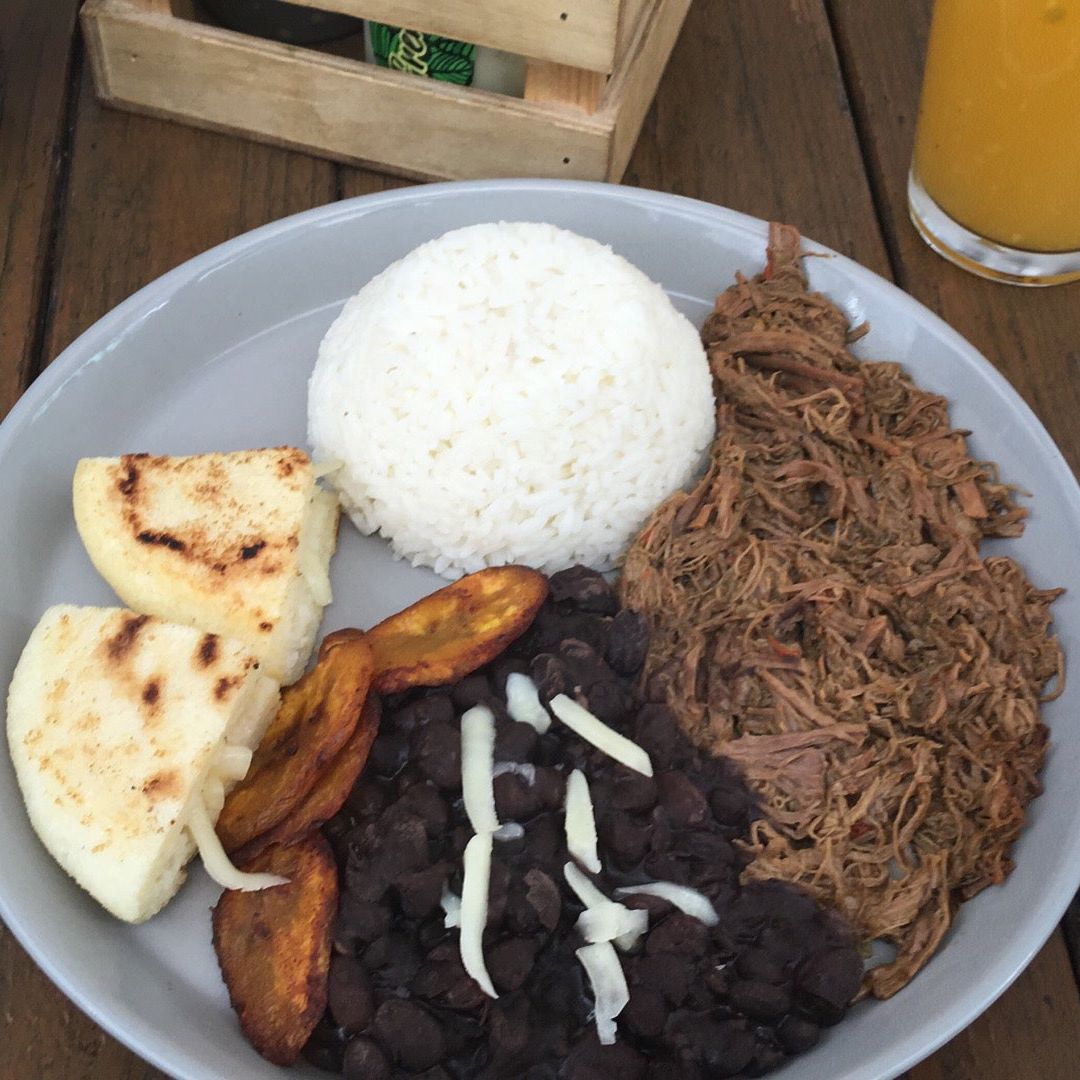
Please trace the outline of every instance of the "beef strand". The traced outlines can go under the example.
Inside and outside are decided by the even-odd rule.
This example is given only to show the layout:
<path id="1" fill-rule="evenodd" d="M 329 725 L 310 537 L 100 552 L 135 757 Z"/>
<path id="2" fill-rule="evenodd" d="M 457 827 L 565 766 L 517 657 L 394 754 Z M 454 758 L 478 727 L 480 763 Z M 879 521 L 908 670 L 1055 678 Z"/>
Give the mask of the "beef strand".
<path id="1" fill-rule="evenodd" d="M 1063 655 L 1051 631 L 1050 605 L 1061 590 L 1035 588 L 1012 558 L 979 556 L 981 538 L 1019 536 L 1026 514 L 992 464 L 971 459 L 964 432 L 951 428 L 946 400 L 919 388 L 898 364 L 856 360 L 846 346 L 862 334 L 829 299 L 808 291 L 795 229 L 773 226 L 766 270 L 722 293 L 703 329 L 718 403 L 717 430 L 706 475 L 692 492 L 676 494 L 655 511 L 627 554 L 620 587 L 624 604 L 648 616 L 652 637 L 643 679 L 651 695 L 667 702 L 696 743 L 735 760 L 760 796 L 765 816 L 753 825 L 745 879 L 786 878 L 844 912 L 867 940 L 882 939 L 896 947 L 895 959 L 868 972 L 863 991 L 887 998 L 907 983 L 938 948 L 959 903 L 1006 877 L 1027 804 L 1037 793 L 1048 733 L 1038 714 L 1048 685 L 1063 686 Z"/>

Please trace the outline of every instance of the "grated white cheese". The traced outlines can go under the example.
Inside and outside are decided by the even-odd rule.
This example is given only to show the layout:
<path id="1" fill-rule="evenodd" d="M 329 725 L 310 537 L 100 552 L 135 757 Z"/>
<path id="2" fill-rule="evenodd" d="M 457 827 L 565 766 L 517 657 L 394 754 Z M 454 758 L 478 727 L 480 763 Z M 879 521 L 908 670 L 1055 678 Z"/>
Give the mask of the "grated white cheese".
<path id="1" fill-rule="evenodd" d="M 642 894 L 654 895 L 668 901 L 681 911 L 709 926 L 714 926 L 719 922 L 719 918 L 710 900 L 705 895 L 691 887 L 670 882 L 656 882 L 633 886 L 622 887 L 615 890 L 615 895 Z"/>
<path id="2" fill-rule="evenodd" d="M 475 833 L 491 835 L 500 827 L 496 812 L 493 785 L 495 728 L 493 712 L 485 706 L 477 705 L 465 712 L 461 719 L 461 761 L 463 800 L 466 813 Z"/>
<path id="3" fill-rule="evenodd" d="M 601 865 L 597 850 L 597 836 L 593 806 L 586 778 L 581 770 L 575 769 L 570 774 L 566 783 L 565 806 L 565 827 L 568 851 L 592 873 L 600 873 Z"/>
<path id="4" fill-rule="evenodd" d="M 540 700 L 537 686 L 527 675 L 520 673 L 511 673 L 507 678 L 505 688 L 507 711 L 513 720 L 530 724 L 539 734 L 543 734 L 549 729 L 551 722 L 550 716 Z"/>
<path id="5" fill-rule="evenodd" d="M 625 976 L 618 957 L 610 942 L 597 942 L 578 949 L 575 954 L 584 967 L 592 988 L 595 1002 L 595 1020 L 599 1042 L 603 1045 L 610 1045 L 615 1042 L 617 1029 L 615 1020 L 629 1001 L 629 994 Z"/>
<path id="6" fill-rule="evenodd" d="M 461 898 L 449 890 L 448 886 L 444 883 L 440 904 L 445 913 L 444 927 L 451 928 L 460 926 Z"/>
<path id="7" fill-rule="evenodd" d="M 618 762 L 646 776 L 653 776 L 652 762 L 645 750 L 601 721 L 594 715 L 565 694 L 559 694 L 551 700 L 550 707 L 556 716 L 582 738 Z"/>
<path id="8" fill-rule="evenodd" d="M 460 909 L 460 953 L 464 969 L 492 999 L 498 997 L 488 974 L 483 953 L 482 936 L 487 921 L 492 841 L 491 834 L 479 834 L 472 837 L 466 846 L 463 856 L 464 877 Z"/>
<path id="9" fill-rule="evenodd" d="M 230 744 L 225 744 L 220 748 L 215 757 L 215 765 L 214 770 L 224 782 L 241 780 L 246 776 L 253 756 L 253 750 L 246 746 Z"/>
<path id="10" fill-rule="evenodd" d="M 301 576 L 306 583 L 313 599 L 321 608 L 326 606 L 333 600 L 328 565 L 320 555 L 320 544 L 314 541 L 318 538 L 312 534 L 318 524 L 336 521 L 338 497 L 332 492 L 316 487 L 309 500 L 305 523 L 309 527 L 301 528 L 298 563 Z"/>
<path id="11" fill-rule="evenodd" d="M 589 907 L 578 917 L 576 928 L 586 942 L 612 941 L 623 951 L 631 950 L 648 928 L 648 914 L 645 910 L 631 909 L 614 901 L 607 901 L 603 904 Z"/>
<path id="12" fill-rule="evenodd" d="M 197 800 L 191 810 L 187 826 L 197 846 L 204 867 L 209 876 L 224 888 L 243 891 L 254 891 L 288 883 L 288 879 L 279 875 L 267 873 L 245 873 L 236 868 L 226 854 L 217 835 L 206 806 L 201 800 Z"/>
<path id="13" fill-rule="evenodd" d="M 564 877 L 580 901 L 587 907 L 594 907 L 604 904 L 609 900 L 586 875 L 572 862 L 567 862 L 564 866 Z"/>
<path id="14" fill-rule="evenodd" d="M 608 905 L 617 903 L 605 896 L 589 878 L 572 861 L 564 864 L 564 877 L 578 898 L 585 906 L 587 910 L 602 909 Z M 633 948 L 640 936 L 647 928 L 647 912 L 641 912 L 646 917 L 642 921 L 632 914 L 625 929 L 612 939 L 621 950 L 628 951 Z M 630 914 L 632 909 L 628 909 L 623 905 L 616 905 Z"/>

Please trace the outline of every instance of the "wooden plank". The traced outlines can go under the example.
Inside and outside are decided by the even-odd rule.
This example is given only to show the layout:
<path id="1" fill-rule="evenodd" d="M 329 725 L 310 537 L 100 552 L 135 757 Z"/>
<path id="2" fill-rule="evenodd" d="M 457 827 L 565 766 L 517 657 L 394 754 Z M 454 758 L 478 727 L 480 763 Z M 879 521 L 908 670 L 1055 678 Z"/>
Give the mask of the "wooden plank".
<path id="1" fill-rule="evenodd" d="M 437 4 L 426 0 L 292 0 L 302 5 L 411 28 L 523 55 L 605 73 L 614 68 L 620 20 L 619 0 L 441 0 Z M 622 0 L 633 5 L 640 0 Z"/>
<path id="2" fill-rule="evenodd" d="M 1056 933 L 1016 982 L 1000 999 L 951 1042 L 907 1074 L 907 1080 L 1074 1080 L 1077 1075 L 1077 1049 L 1080 1045 L 1080 1017 L 1067 954 L 1060 933 Z"/>
<path id="3" fill-rule="evenodd" d="M 0 7 L 0 254 L 0 408 L 0 417 L 6 414 L 36 370 L 41 308 L 45 301 L 51 235 L 56 213 L 55 196 L 66 134 L 65 120 L 77 0 L 62 0 L 46 6 L 34 0 L 11 0 Z"/>
<path id="4" fill-rule="evenodd" d="M 614 137 L 611 145 L 607 179 L 617 182 L 622 178 L 658 84 L 690 6 L 691 0 L 660 0 L 645 19 L 639 23 L 636 34 L 619 69 L 611 78 L 605 96 L 605 108 L 614 123 Z"/>
<path id="5" fill-rule="evenodd" d="M 103 109 L 95 100 L 88 76 L 80 87 L 68 185 L 56 249 L 55 300 L 46 331 L 44 354 L 49 360 L 87 326 L 141 286 L 196 253 L 267 221 L 333 200 L 337 195 L 335 167 L 326 162 L 173 124 Z M 0 1077 L 12 1080 L 167 1080 L 164 1074 L 147 1064 L 97 1027 L 55 988 L 0 925 Z"/>
<path id="6" fill-rule="evenodd" d="M 878 272 L 888 274 L 889 266 L 832 42 L 831 31 L 821 3 L 811 0 L 779 0 L 765 5 L 754 0 L 725 0 L 724 4 L 698 2 L 691 6 L 623 182 L 703 199 L 761 217 L 791 222 L 806 234 L 854 258 Z"/>
<path id="7" fill-rule="evenodd" d="M 334 164 L 317 159 L 164 121 L 106 109 L 97 102 L 88 76 L 80 88 L 64 229 L 57 242 L 55 305 L 46 331 L 46 353 L 49 360 L 94 321 L 134 291 L 181 262 L 225 240 L 277 218 L 334 200 L 338 194 Z"/>
<path id="8" fill-rule="evenodd" d="M 924 244 L 907 218 L 906 181 L 916 121 L 921 72 L 930 13 L 930 0 L 917 0 L 905 5 L 868 5 L 858 0 L 832 0 L 830 8 L 853 106 L 897 280 L 902 287 L 945 318 L 999 368 L 1035 410 L 1075 470 L 1080 469 L 1080 431 L 1074 419 L 1080 411 L 1080 284 L 1033 290 L 1005 286 L 975 278 L 939 257 Z M 1080 1036 L 1080 999 L 1060 930 L 1008 992 L 972 1026 L 912 1074 L 913 1080 L 1015 1080 L 1028 1077 L 1055 1080 L 1075 1077 Z"/>
<path id="9" fill-rule="evenodd" d="M 524 91 L 525 100 L 562 105 L 588 113 L 594 113 L 599 106 L 607 80 L 605 74 L 545 61 L 528 61 L 526 68 L 526 77 Z"/>
<path id="10" fill-rule="evenodd" d="M 900 5 L 869 5 L 857 0 L 835 0 L 832 6 L 839 39 L 844 48 L 852 95 L 899 283 L 965 335 L 999 368 L 1037 413 L 1075 471 L 1080 469 L 1080 431 L 1075 422 L 1080 409 L 1080 283 L 1041 289 L 1020 289 L 978 279 L 941 259 L 924 244 L 907 218 L 906 183 L 918 105 L 919 83 L 929 18 L 930 0 Z"/>
<path id="11" fill-rule="evenodd" d="M 340 160 L 365 163 L 375 161 L 414 176 L 452 178 L 518 175 L 597 178 L 605 176 L 611 122 L 468 88 L 462 88 L 305 49 L 253 38 L 220 28 L 161 16 L 127 0 L 88 0 L 82 16 L 95 50 L 119 59 L 95 65 L 101 94 L 111 103 L 178 118 L 216 130 L 244 132 L 279 145 L 310 148 Z"/>
<path id="12" fill-rule="evenodd" d="M 615 65 L 618 66 L 631 47 L 636 36 L 638 27 L 647 10 L 654 0 L 623 0 L 620 10 L 616 41 Z"/>

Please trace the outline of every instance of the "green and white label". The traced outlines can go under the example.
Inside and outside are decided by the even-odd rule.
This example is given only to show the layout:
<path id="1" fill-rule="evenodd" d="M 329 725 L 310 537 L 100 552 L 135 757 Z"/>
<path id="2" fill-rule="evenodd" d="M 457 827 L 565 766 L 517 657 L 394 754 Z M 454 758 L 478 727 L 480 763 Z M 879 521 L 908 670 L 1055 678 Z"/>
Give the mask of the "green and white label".
<path id="1" fill-rule="evenodd" d="M 376 63 L 381 66 L 463 86 L 471 85 L 475 73 L 476 46 L 472 44 L 375 22 L 369 22 L 372 49 Z"/>

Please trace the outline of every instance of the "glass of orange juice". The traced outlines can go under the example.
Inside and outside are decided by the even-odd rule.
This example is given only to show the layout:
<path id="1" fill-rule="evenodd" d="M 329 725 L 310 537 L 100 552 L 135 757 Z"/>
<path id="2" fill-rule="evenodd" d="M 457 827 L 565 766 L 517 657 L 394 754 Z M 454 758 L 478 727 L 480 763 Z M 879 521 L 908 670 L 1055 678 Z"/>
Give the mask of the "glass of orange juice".
<path id="1" fill-rule="evenodd" d="M 948 259 L 981 276 L 1018 284 L 1045 285 L 1080 279 L 1080 0 L 935 0 L 908 192 L 911 219 L 928 244 Z"/>

